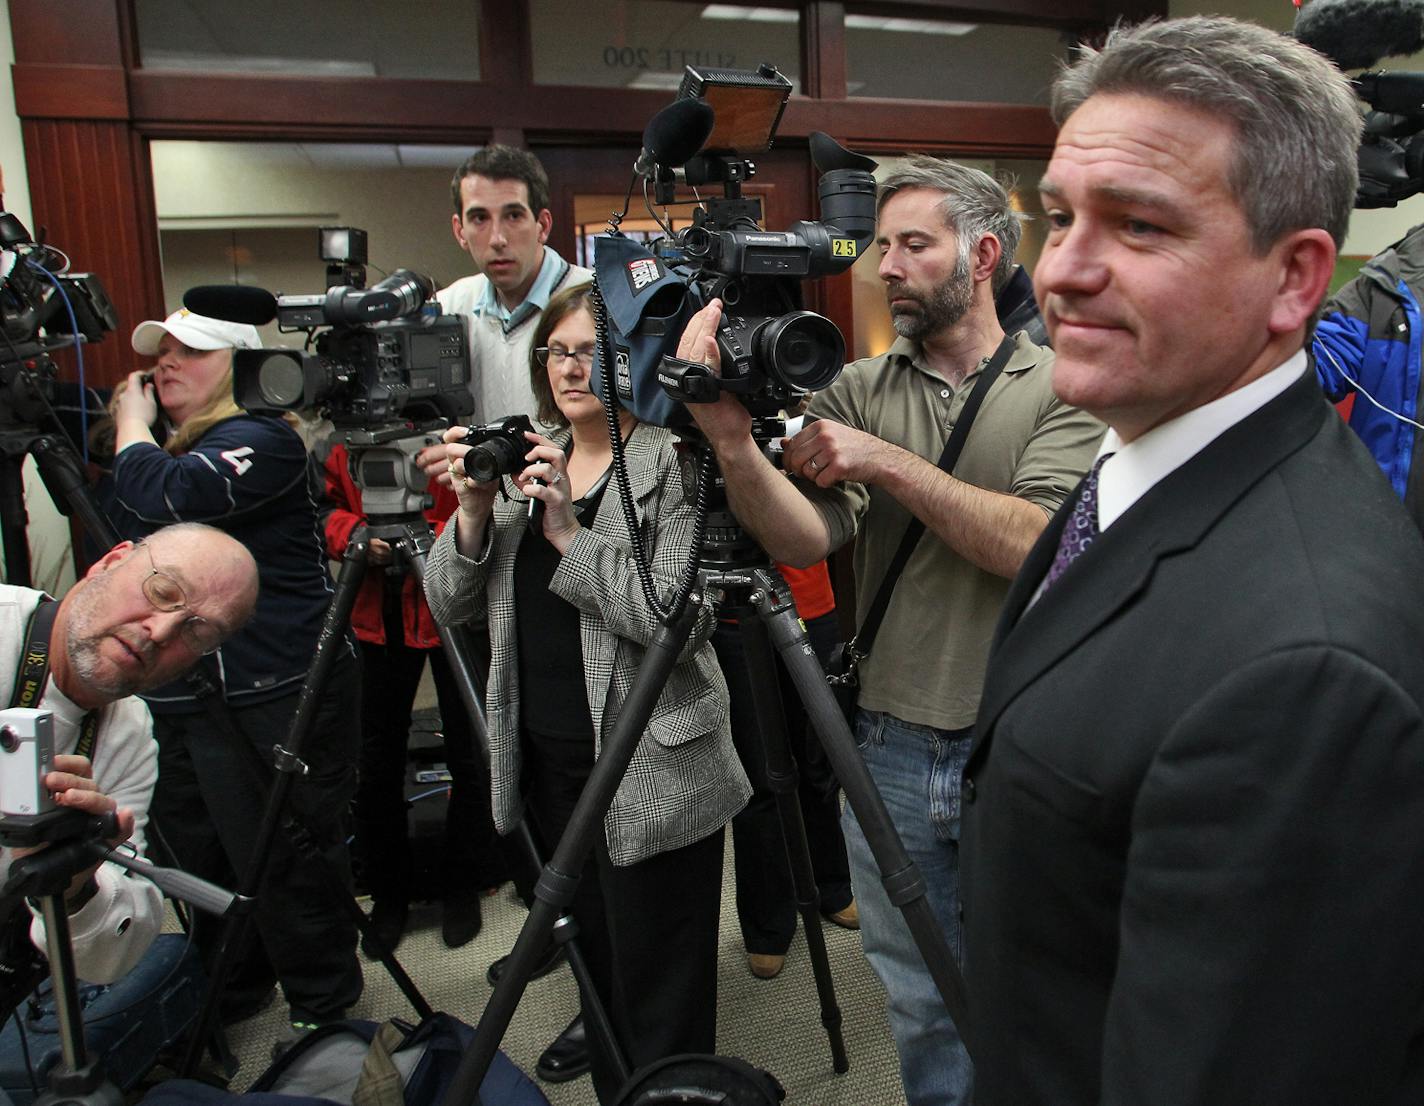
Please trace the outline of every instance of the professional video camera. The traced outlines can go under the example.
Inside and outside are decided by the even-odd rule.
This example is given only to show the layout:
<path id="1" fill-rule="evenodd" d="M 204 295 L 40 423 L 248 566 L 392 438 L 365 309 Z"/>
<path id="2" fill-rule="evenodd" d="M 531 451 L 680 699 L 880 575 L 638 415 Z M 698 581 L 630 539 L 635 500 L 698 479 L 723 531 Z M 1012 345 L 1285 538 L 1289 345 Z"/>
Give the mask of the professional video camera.
<path id="1" fill-rule="evenodd" d="M 57 370 L 50 356 L 54 352 L 97 340 L 117 325 L 117 314 L 97 276 L 89 273 L 67 273 L 68 260 L 60 251 L 34 242 L 20 220 L 10 212 L 0 212 L 0 316 L 0 428 L 30 427 L 50 420 Z"/>
<path id="2" fill-rule="evenodd" d="M 611 343 L 600 339 L 593 377 L 595 390 L 603 396 L 605 355 L 611 347 L 617 398 L 641 420 L 667 427 L 690 421 L 683 404 L 714 401 L 722 390 L 734 394 L 756 416 L 773 416 L 806 393 L 827 387 L 840 373 L 845 357 L 844 339 L 832 321 L 802 308 L 800 280 L 844 272 L 873 239 L 875 223 L 874 161 L 846 150 L 822 132 L 811 135 L 811 155 L 822 175 L 819 187 L 822 221 L 798 221 L 782 233 L 761 230 L 759 199 L 742 197 L 742 184 L 756 174 L 750 155 L 769 148 L 793 86 L 774 66 L 764 64 L 756 71 L 687 68 L 676 99 L 649 122 L 636 173 L 653 186 L 657 205 L 672 204 L 677 186 L 722 185 L 723 197 L 700 200 L 690 227 L 655 241 L 651 249 L 621 234 L 618 214 L 596 242 L 596 282 L 607 313 Z M 688 317 L 715 297 L 727 308 L 717 337 L 722 361 L 720 379 L 707 366 L 671 357 Z"/>
<path id="3" fill-rule="evenodd" d="M 1424 189 L 1424 73 L 1374 71 L 1359 74 L 1350 83 L 1370 110 L 1365 113 L 1363 138 L 1358 154 L 1359 184 L 1354 205 L 1361 209 L 1391 207 Z M 1424 48 L 1424 3 L 1419 0 L 1314 0 L 1301 10 L 1292 33 L 1297 39 L 1325 55 L 1342 70 L 1370 69 L 1386 57 L 1413 54 Z"/>
<path id="4" fill-rule="evenodd" d="M 429 278 L 402 268 L 369 288 L 365 288 L 366 234 L 352 227 L 324 227 L 320 229 L 322 259 L 328 262 L 328 291 L 320 294 L 275 297 L 261 289 L 230 286 L 206 286 L 192 289 L 184 297 L 185 306 L 201 314 L 260 326 L 275 319 L 283 331 L 307 331 L 307 350 L 276 349 L 238 350 L 233 359 L 234 400 L 246 410 L 267 413 L 319 408 L 339 428 L 378 428 L 397 420 L 458 419 L 473 410 L 464 322 L 426 306 L 435 291 Z"/>

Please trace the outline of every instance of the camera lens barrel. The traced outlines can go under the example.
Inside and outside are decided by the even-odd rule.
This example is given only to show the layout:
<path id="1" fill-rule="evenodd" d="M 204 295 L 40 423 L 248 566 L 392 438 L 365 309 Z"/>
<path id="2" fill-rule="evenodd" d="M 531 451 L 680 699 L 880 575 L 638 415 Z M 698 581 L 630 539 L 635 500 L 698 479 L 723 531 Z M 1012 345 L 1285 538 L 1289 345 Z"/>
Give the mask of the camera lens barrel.
<path id="1" fill-rule="evenodd" d="M 467 475 L 480 482 L 491 481 L 504 474 L 513 473 L 519 466 L 518 447 L 507 438 L 492 438 L 474 447 L 465 455 L 464 466 Z"/>
<path id="2" fill-rule="evenodd" d="M 803 310 L 786 314 L 768 321 L 758 332 L 756 342 L 756 362 L 768 376 L 793 389 L 810 392 L 822 390 L 838 377 L 844 364 L 845 344 L 839 329 L 828 319 L 814 312 Z"/>

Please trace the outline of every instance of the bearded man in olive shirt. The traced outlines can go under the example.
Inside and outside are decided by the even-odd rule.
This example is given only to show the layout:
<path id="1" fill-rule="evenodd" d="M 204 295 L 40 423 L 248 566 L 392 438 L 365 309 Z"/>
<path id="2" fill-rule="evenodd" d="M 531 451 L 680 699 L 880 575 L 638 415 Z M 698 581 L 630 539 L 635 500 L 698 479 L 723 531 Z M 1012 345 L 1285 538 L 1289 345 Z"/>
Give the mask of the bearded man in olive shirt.
<path id="1" fill-rule="evenodd" d="M 878 195 L 880 271 L 899 338 L 885 355 L 855 362 L 810 405 L 811 423 L 785 445 L 785 477 L 768 463 L 751 438 L 749 414 L 733 397 L 688 407 L 719 457 L 733 511 L 773 559 L 795 565 L 812 564 L 858 534 L 854 563 L 860 625 L 913 514 L 928 528 L 900 576 L 871 654 L 863 661 L 855 737 L 907 850 L 925 877 L 930 904 L 951 947 L 959 952 L 958 867 L 959 789 L 994 625 L 1011 579 L 1047 521 L 1088 468 L 1104 428 L 1090 416 L 1062 404 L 1051 391 L 1052 353 L 1021 334 L 1005 339 L 993 299 L 1011 274 L 1021 225 L 1004 189 L 985 173 L 948 162 L 918 157 L 885 180 Z M 972 1099 L 972 1072 L 961 1041 L 898 909 L 891 905 L 854 812 L 847 808 L 844 823 L 865 952 L 886 988 L 906 1096 L 911 1106 L 962 1106 Z M 936 465 L 975 382 L 1003 342 L 1008 360 L 984 401 L 952 476 Z M 720 303 L 696 315 L 683 336 L 679 356 L 716 365 Z"/>

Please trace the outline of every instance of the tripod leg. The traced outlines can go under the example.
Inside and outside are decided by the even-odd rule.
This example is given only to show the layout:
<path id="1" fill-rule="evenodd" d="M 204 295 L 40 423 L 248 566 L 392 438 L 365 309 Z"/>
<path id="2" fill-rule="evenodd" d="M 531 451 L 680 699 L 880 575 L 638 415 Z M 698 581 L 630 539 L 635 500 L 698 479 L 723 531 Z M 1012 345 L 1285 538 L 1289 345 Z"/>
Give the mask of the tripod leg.
<path id="1" fill-rule="evenodd" d="M 592 843 L 680 653 L 688 639 L 701 605 L 700 595 L 692 595 L 676 623 L 660 626 L 644 654 L 643 662 L 614 725 L 603 740 L 601 753 L 550 861 L 543 870 L 535 888 L 535 901 L 517 940 L 506 969 L 486 1007 L 474 1037 L 442 1102 L 442 1106 L 474 1106 L 481 1084 L 555 922 L 573 899 L 580 872 L 592 849 Z"/>
<path id="2" fill-rule="evenodd" d="M 22 469 L 23 455 L 18 457 L 0 452 L 0 540 L 3 540 L 5 563 L 5 581 L 13 585 L 29 586 L 31 582 L 31 562 L 28 543 L 28 517 L 25 504 Z"/>
<path id="3" fill-rule="evenodd" d="M 86 478 L 78 457 L 65 439 L 52 435 L 45 435 L 35 440 L 30 447 L 40 474 L 52 498 L 64 514 L 77 516 L 90 537 L 104 549 L 112 548 L 122 539 L 110 521 L 98 508 L 89 491 Z"/>
<path id="4" fill-rule="evenodd" d="M 319 634 L 317 651 L 303 686 L 285 746 L 277 749 L 277 777 L 258 828 L 251 862 L 239 888 L 242 894 L 255 899 L 260 892 L 270 855 L 270 843 L 280 827 L 294 774 L 306 770 L 299 757 L 340 651 L 346 647 L 345 632 L 365 568 L 367 551 L 366 542 L 352 540 L 345 552 L 335 592 Z M 205 1042 L 210 1039 L 217 1015 L 217 1003 L 249 922 L 249 914 L 231 915 L 224 931 L 201 1015 L 184 1057 L 180 1073 L 190 1077 L 196 1070 Z"/>
<path id="5" fill-rule="evenodd" d="M 770 594 L 763 589 L 752 596 L 765 619 L 771 640 L 787 665 L 822 744 L 862 827 L 878 867 L 888 899 L 900 909 L 944 1003 L 972 1059 L 973 1054 L 965 983 L 927 901 L 923 877 L 904 849 L 881 796 L 857 750 L 854 739 L 825 680 L 824 671 L 807 641 L 793 609 L 777 609 Z"/>
<path id="6" fill-rule="evenodd" d="M 550 932 L 564 946 L 571 970 L 580 987 L 580 995 L 588 997 L 582 1007 L 588 1033 L 600 1041 L 605 1055 L 611 1058 L 620 1081 L 625 1081 L 631 1072 L 618 1042 L 609 1016 L 593 985 L 591 974 L 577 941 L 577 926 L 565 911 L 555 920 Z M 440 626 L 439 633 L 480 753 L 487 767 L 490 761 L 486 720 L 482 709 L 483 689 L 479 688 L 467 631 L 460 627 Z M 420 586 L 424 587 L 427 553 L 432 538 L 428 527 L 413 529 L 396 546 L 407 558 Z M 521 819 L 516 831 L 522 849 L 536 872 L 543 869 L 544 861 L 526 819 Z"/>
<path id="7" fill-rule="evenodd" d="M 766 628 L 758 614 L 738 620 L 767 768 L 767 778 L 775 796 L 787 854 L 821 1008 L 821 1021 L 827 1032 L 835 1073 L 847 1072 L 849 1064 L 841 1031 L 842 1015 L 837 1002 L 819 910 L 819 895 L 812 868 L 810 849 L 799 802 L 797 768 L 786 739 L 784 711 L 775 675 L 775 661 Z"/>

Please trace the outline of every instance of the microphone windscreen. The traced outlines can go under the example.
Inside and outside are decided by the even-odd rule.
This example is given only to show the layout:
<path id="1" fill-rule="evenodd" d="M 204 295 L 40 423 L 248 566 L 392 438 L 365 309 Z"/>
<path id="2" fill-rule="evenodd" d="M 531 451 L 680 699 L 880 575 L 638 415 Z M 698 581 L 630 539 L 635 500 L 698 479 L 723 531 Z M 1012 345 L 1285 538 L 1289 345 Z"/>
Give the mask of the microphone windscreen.
<path id="1" fill-rule="evenodd" d="M 1301 9 L 1292 32 L 1295 38 L 1323 54 L 1343 70 L 1370 68 L 1385 57 L 1414 54 L 1424 47 L 1424 0 L 1313 0 Z"/>
<path id="2" fill-rule="evenodd" d="M 271 293 L 261 288 L 237 285 L 209 285 L 192 287 L 183 295 L 183 305 L 191 312 L 226 321 L 261 326 L 273 321 L 277 315 L 277 299 Z"/>
<path id="3" fill-rule="evenodd" d="M 680 168 L 703 147 L 712 131 L 715 116 L 712 107 L 703 100 L 689 98 L 674 101 L 654 115 L 647 125 L 643 138 L 643 149 L 652 154 L 657 164 L 664 168 Z"/>

